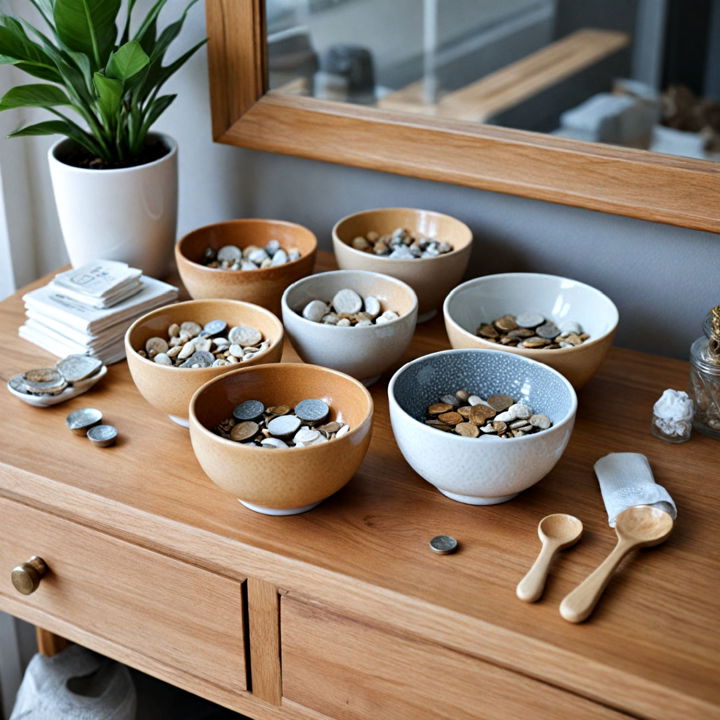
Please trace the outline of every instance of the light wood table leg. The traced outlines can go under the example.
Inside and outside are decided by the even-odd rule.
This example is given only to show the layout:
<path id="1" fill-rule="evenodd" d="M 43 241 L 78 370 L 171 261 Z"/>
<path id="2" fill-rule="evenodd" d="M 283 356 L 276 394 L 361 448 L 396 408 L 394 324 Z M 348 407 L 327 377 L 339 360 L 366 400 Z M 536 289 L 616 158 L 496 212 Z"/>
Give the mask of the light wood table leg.
<path id="1" fill-rule="evenodd" d="M 36 626 L 36 636 L 38 651 L 43 655 L 51 657 L 59 653 L 67 647 L 70 643 L 68 640 L 42 628 Z"/>

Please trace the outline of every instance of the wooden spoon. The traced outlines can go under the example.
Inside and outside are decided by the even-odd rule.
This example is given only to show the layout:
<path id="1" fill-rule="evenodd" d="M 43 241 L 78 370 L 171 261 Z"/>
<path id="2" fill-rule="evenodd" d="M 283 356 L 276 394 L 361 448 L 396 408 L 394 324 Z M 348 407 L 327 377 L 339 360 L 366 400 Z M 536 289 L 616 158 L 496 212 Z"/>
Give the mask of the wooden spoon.
<path id="1" fill-rule="evenodd" d="M 540 598 L 543 592 L 549 568 L 556 553 L 560 550 L 575 544 L 579 539 L 583 531 L 582 521 L 572 515 L 559 513 L 546 516 L 538 523 L 538 534 L 542 544 L 541 551 L 530 570 L 517 586 L 516 594 L 519 599 L 528 602 L 534 602 Z"/>
<path id="2" fill-rule="evenodd" d="M 620 561 L 633 549 L 657 545 L 665 540 L 673 529 L 674 521 L 668 513 L 655 507 L 646 505 L 639 505 L 628 508 L 617 516 L 615 529 L 618 539 L 616 546 L 600 566 L 563 600 L 560 606 L 560 615 L 569 622 L 580 623 L 589 617 Z"/>

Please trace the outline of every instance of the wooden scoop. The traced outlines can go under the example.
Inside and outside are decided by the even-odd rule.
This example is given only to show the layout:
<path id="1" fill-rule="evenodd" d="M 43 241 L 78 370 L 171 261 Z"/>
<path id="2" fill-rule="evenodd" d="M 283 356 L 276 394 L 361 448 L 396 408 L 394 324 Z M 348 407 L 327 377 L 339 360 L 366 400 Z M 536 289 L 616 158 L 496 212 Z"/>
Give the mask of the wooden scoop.
<path id="1" fill-rule="evenodd" d="M 542 544 L 541 550 L 536 560 L 530 570 L 517 586 L 516 591 L 517 598 L 527 602 L 534 602 L 540 598 L 543 592 L 550 565 L 556 553 L 560 550 L 575 544 L 579 539 L 583 531 L 582 521 L 572 515 L 559 513 L 546 516 L 538 523 L 538 534 Z"/>
<path id="2" fill-rule="evenodd" d="M 616 546 L 600 566 L 563 600 L 560 606 L 560 613 L 565 620 L 576 623 L 582 622 L 589 617 L 620 561 L 633 549 L 657 545 L 665 540 L 673 529 L 674 521 L 668 513 L 655 507 L 646 505 L 639 505 L 628 508 L 617 516 L 615 529 L 618 539 Z"/>

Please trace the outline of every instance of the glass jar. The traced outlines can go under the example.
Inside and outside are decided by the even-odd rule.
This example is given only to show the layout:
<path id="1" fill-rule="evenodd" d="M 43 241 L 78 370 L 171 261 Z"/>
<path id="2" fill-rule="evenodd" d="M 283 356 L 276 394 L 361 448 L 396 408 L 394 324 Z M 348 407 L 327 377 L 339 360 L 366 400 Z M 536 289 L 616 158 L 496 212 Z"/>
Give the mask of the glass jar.
<path id="1" fill-rule="evenodd" d="M 709 346 L 712 341 L 704 335 L 693 342 L 690 352 L 690 396 L 694 402 L 695 409 L 693 421 L 693 426 L 702 433 L 720 439 L 720 365 L 709 351 Z"/>

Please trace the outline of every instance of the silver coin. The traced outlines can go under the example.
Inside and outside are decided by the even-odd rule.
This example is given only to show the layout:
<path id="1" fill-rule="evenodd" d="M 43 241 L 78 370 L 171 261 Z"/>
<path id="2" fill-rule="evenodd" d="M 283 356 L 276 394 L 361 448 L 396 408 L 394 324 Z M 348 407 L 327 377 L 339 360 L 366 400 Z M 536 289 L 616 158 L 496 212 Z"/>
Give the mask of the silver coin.
<path id="1" fill-rule="evenodd" d="M 267 424 L 267 430 L 275 437 L 288 437 L 297 432 L 301 424 L 300 418 L 292 415 L 282 415 L 270 420 Z"/>
<path id="2" fill-rule="evenodd" d="M 204 325 L 203 329 L 203 333 L 207 336 L 213 337 L 224 333 L 227 328 L 227 322 L 219 319 L 210 321 Z"/>
<path id="3" fill-rule="evenodd" d="M 221 262 L 226 261 L 235 262 L 241 260 L 242 256 L 242 252 L 239 247 L 232 245 L 227 245 L 220 248 L 217 252 L 216 259 Z"/>
<path id="4" fill-rule="evenodd" d="M 323 400 L 317 399 L 306 399 L 297 404 L 294 411 L 298 418 L 305 422 L 317 423 L 325 420 L 329 413 L 329 406 Z"/>
<path id="5" fill-rule="evenodd" d="M 102 419 L 102 412 L 94 408 L 83 408 L 69 413 L 66 418 L 66 426 L 73 432 L 80 435 L 85 435 L 88 429 L 100 423 Z"/>
<path id="6" fill-rule="evenodd" d="M 195 352 L 178 367 L 185 368 L 206 368 L 211 366 L 215 359 L 215 357 L 212 352 L 199 350 Z"/>
<path id="7" fill-rule="evenodd" d="M 99 447 L 106 447 L 115 443 L 118 435 L 117 429 L 111 425 L 103 424 L 91 427 L 86 434 L 93 444 Z"/>
<path id="8" fill-rule="evenodd" d="M 95 357 L 89 355 L 73 354 L 62 359 L 56 363 L 56 367 L 65 379 L 70 383 L 74 383 L 89 377 L 97 372 L 102 366 L 102 361 Z"/>
<path id="9" fill-rule="evenodd" d="M 537 335 L 543 338 L 548 339 L 553 339 L 559 335 L 560 331 L 558 327 L 552 322 L 548 321 L 538 327 L 535 331 Z"/>
<path id="10" fill-rule="evenodd" d="M 458 547 L 458 543 L 456 539 L 450 536 L 444 535 L 440 535 L 432 538 L 429 542 L 430 549 L 439 554 L 449 554 L 455 552 Z"/>
<path id="11" fill-rule="evenodd" d="M 521 313 L 516 316 L 515 321 L 518 326 L 524 328 L 534 328 L 544 323 L 545 319 L 540 313 L 524 312 L 526 313 Z"/>
<path id="12" fill-rule="evenodd" d="M 60 393 L 67 387 L 68 383 L 59 371 L 55 368 L 42 368 L 27 371 L 21 375 L 29 393 L 37 394 L 47 394 L 54 395 Z"/>
<path id="13" fill-rule="evenodd" d="M 29 391 L 23 377 L 22 373 L 12 377 L 8 382 L 8 384 L 11 388 L 17 392 L 25 394 L 29 394 Z"/>
<path id="14" fill-rule="evenodd" d="M 250 421 L 260 417 L 265 412 L 265 406 L 261 401 L 255 400 L 248 400 L 241 403 L 235 407 L 232 414 L 235 419 L 239 421 Z"/>

